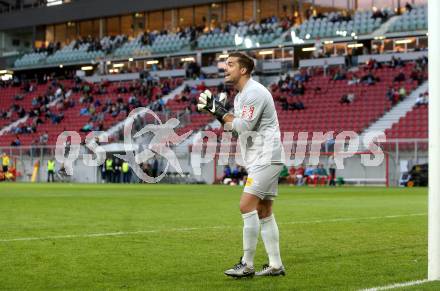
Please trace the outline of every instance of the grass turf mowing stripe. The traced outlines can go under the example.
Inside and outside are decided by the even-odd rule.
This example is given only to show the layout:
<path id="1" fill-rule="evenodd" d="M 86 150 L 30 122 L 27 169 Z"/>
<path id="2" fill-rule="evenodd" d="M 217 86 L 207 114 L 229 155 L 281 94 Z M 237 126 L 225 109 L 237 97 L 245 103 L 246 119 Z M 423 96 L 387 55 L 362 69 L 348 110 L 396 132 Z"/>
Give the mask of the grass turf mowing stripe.
<path id="1" fill-rule="evenodd" d="M 213 229 L 222 229 L 231 228 L 228 226 L 210 226 L 212 227 L 186 228 L 156 229 L 157 230 L 143 230 L 127 232 L 116 232 L 102 233 L 80 234 L 63 235 L 42 237 L 26 237 L 20 238 L 0 239 L 0 242 L 31 241 L 34 240 L 63 239 L 76 238 L 91 238 L 96 237 L 119 236 L 124 236 L 131 235 L 152 233 L 167 232 L 174 232 L 191 231 Z M 282 225 L 289 224 L 287 225 L 296 224 L 317 224 L 321 223 L 344 222 L 350 221 L 369 220 L 390 219 L 406 217 L 422 216 L 426 216 L 428 213 L 417 213 L 413 214 L 399 215 L 375 216 L 369 217 L 347 218 L 340 218 L 324 220 L 296 221 L 294 222 L 278 223 Z"/>

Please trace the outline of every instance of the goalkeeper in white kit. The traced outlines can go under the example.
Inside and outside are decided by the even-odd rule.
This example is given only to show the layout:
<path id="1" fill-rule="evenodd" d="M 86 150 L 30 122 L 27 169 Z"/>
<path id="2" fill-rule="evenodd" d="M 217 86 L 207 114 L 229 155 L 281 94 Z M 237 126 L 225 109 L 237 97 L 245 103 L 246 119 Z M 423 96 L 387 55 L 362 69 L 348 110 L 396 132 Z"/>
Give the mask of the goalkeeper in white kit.
<path id="1" fill-rule="evenodd" d="M 243 159 L 248 176 L 240 202 L 240 209 L 243 220 L 243 255 L 239 262 L 233 268 L 226 270 L 225 274 L 232 277 L 273 276 L 285 275 L 285 270 L 281 260 L 279 246 L 279 230 L 272 211 L 273 200 L 277 195 L 279 174 L 282 170 L 284 159 L 284 152 L 282 147 L 278 119 L 273 98 L 267 88 L 252 79 L 251 74 L 254 68 L 254 61 L 244 53 L 234 52 L 229 55 L 226 61 L 225 74 L 225 83 L 232 85 L 239 91 L 234 100 L 234 110 L 233 114 L 227 111 L 222 100 L 216 100 L 208 89 L 199 95 L 198 109 L 207 111 L 214 115 L 222 124 L 231 123 L 233 131 L 237 133 Z M 255 273 L 254 264 L 254 259 L 260 228 L 262 239 L 269 258 L 269 264 L 263 266 L 261 271 Z"/>

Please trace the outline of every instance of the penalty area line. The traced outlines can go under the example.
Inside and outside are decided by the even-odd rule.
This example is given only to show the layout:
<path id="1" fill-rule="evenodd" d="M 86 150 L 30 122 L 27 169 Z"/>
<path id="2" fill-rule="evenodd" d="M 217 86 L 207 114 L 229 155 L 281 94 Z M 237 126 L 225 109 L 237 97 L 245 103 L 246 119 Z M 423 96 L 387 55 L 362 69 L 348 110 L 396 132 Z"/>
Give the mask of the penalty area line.
<path id="1" fill-rule="evenodd" d="M 385 286 L 375 287 L 366 289 L 362 289 L 358 291 L 372 291 L 389 290 L 399 288 L 414 286 L 423 284 L 429 282 L 429 280 L 428 279 L 424 279 L 422 280 L 411 281 L 400 283 L 396 283 L 389 285 Z"/>

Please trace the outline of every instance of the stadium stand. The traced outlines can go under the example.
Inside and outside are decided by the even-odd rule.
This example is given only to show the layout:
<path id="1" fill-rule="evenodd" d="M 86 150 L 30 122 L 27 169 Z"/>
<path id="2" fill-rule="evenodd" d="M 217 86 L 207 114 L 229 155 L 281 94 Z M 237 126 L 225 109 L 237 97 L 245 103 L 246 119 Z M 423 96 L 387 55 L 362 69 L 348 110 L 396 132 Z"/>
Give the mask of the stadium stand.
<path id="1" fill-rule="evenodd" d="M 372 61 L 367 64 L 347 72 L 344 68 L 333 69 L 325 76 L 322 68 L 304 69 L 292 76 L 286 76 L 277 83 L 270 86 L 275 100 L 280 122 L 281 130 L 293 132 L 335 131 L 336 134 L 344 130 L 351 130 L 360 133 L 398 102 L 399 98 L 387 98 L 390 88 L 397 92 L 403 88 L 407 95 L 421 83 L 420 78 L 427 78 L 421 71 L 417 75 L 416 62 L 403 63 L 403 62 L 380 65 L 376 62 Z M 107 129 L 126 117 L 130 109 L 140 106 L 145 106 L 158 99 L 182 83 L 183 79 L 162 79 L 158 84 L 147 91 L 138 92 L 142 83 L 136 81 L 115 83 L 88 84 L 71 82 L 72 94 L 69 100 L 63 100 L 63 104 L 69 103 L 72 99 L 73 107 L 56 105 L 54 110 L 50 110 L 52 114 L 63 115 L 62 120 L 55 122 L 47 118 L 45 123 L 36 126 L 35 132 L 23 135 L 22 144 L 31 145 L 42 132 L 48 131 L 50 135 L 49 144 L 54 143 L 58 133 L 66 129 L 79 130 L 83 132 Z M 214 119 L 209 115 L 196 112 L 195 105 L 198 94 L 207 88 L 203 83 L 193 88 L 186 86 L 182 93 L 167 101 L 159 111 L 166 109 L 170 116 L 176 117 L 185 115 L 179 133 L 203 128 Z M 48 88 L 40 85 L 39 89 L 20 103 L 28 111 L 32 108 L 31 99 Z M 15 129 L 3 136 L 1 145 L 8 145 L 19 130 Z M 10 97 L 20 89 L 7 89 L 4 94 Z M 16 127 L 32 126 L 34 119 L 28 118 L 26 123 Z M 223 89 L 210 87 L 213 93 Z M 407 77 L 401 79 L 402 74 Z"/>
<path id="2" fill-rule="evenodd" d="M 343 76 L 337 77 L 338 71 L 332 77 L 321 74 L 309 78 L 304 83 L 304 94 L 296 93 L 290 88 L 283 92 L 282 88 L 287 80 L 283 80 L 280 84 L 272 85 L 272 92 L 277 103 L 281 130 L 294 132 L 303 131 L 309 132 L 320 131 L 324 132 L 335 131 L 336 134 L 344 130 L 350 130 L 360 133 L 370 124 L 376 120 L 392 107 L 393 103 L 385 98 L 388 87 L 405 88 L 406 92 L 411 92 L 419 84 L 415 81 L 397 81 L 393 80 L 401 71 L 408 76 L 415 64 L 408 64 L 403 68 L 394 68 L 386 67 L 370 70 L 368 66 L 362 67 L 357 71 L 342 74 Z M 293 105 L 297 101 L 298 97 L 305 108 L 301 110 L 291 110 L 292 106 L 286 111 L 285 104 Z M 376 80 L 373 84 L 368 84 L 368 76 L 371 72 Z M 290 79 L 300 78 L 295 76 Z"/>
<path id="3" fill-rule="evenodd" d="M 190 38 L 180 33 L 178 34 L 172 34 L 160 35 L 156 37 L 153 44 L 151 49 L 153 53 L 159 53 L 157 54 L 164 53 L 175 52 L 180 50 L 184 47 L 189 45 Z"/>
<path id="4" fill-rule="evenodd" d="M 122 57 L 143 55 L 147 54 L 150 50 L 150 46 L 146 45 L 142 45 L 141 41 L 144 36 L 143 34 L 139 34 L 137 37 L 131 40 L 126 42 L 120 47 L 115 50 L 113 54 L 116 57 Z"/>
<path id="5" fill-rule="evenodd" d="M 372 11 L 364 11 L 360 12 L 358 11 L 353 16 L 353 17 L 347 14 L 342 14 L 338 12 L 333 12 L 317 17 L 312 16 L 305 22 L 299 26 L 294 28 L 294 30 L 297 36 L 302 39 L 311 39 L 327 37 L 350 36 L 354 33 L 356 35 L 362 35 L 369 34 L 380 27 L 383 22 L 388 18 L 386 17 L 375 17 Z"/>
<path id="6" fill-rule="evenodd" d="M 55 144 L 58 134 L 66 130 L 80 131 L 83 138 L 91 130 L 104 130 L 109 128 L 126 117 L 131 109 L 141 106 L 147 106 L 182 83 L 182 79 L 175 79 L 163 79 L 158 82 L 153 83 L 137 81 L 113 83 L 105 82 L 98 84 L 90 84 L 83 82 L 70 80 L 64 82 L 66 92 L 71 90 L 71 94 L 64 94 L 50 107 L 47 101 L 43 104 L 36 104 L 32 103 L 33 98 L 42 94 L 48 96 L 51 92 L 45 91 L 49 85 L 40 86 L 37 92 L 27 97 L 26 101 L 22 101 L 25 111 L 29 117 L 25 122 L 14 127 L 9 133 L 2 135 L 0 146 L 9 146 L 19 133 L 21 145 L 31 145 L 39 144 L 40 136 L 46 132 L 49 136 L 47 144 Z M 155 110 L 164 111 L 162 107 Z"/>
<path id="7" fill-rule="evenodd" d="M 21 58 L 15 61 L 15 67 L 22 67 L 38 65 L 38 64 L 43 62 L 46 58 L 47 56 L 47 52 L 36 53 L 34 52 L 35 53 L 26 54 Z"/>
<path id="8" fill-rule="evenodd" d="M 190 36 L 187 34 L 190 33 L 190 27 L 180 32 L 174 33 L 168 33 L 167 31 L 161 32 L 149 32 L 141 33 L 136 37 L 125 43 L 120 47 L 116 49 L 113 53 L 114 56 L 117 57 L 139 56 L 146 55 L 153 53 L 159 54 L 164 53 L 169 53 L 176 52 L 180 50 L 189 45 L 190 41 Z"/>
<path id="9" fill-rule="evenodd" d="M 387 138 L 428 138 L 428 105 L 420 105 L 414 107 L 411 111 L 406 114 L 406 116 L 400 119 L 399 122 L 394 124 L 393 127 L 385 132 Z"/>
<path id="10" fill-rule="evenodd" d="M 95 59 L 99 57 L 104 57 L 105 53 L 98 49 L 94 49 L 91 43 L 87 42 L 76 41 L 72 41 L 69 45 L 51 55 L 51 56 L 47 57 L 47 62 L 52 64 L 57 63 L 66 63 L 86 61 L 90 61 Z"/>
<path id="11" fill-rule="evenodd" d="M 280 21 L 275 17 L 271 18 L 265 19 L 258 23 L 252 21 L 248 22 L 228 23 L 223 26 L 223 28 L 217 27 L 207 32 L 202 32 L 208 28 L 187 27 L 176 32 L 165 31 L 144 32 L 129 40 L 127 36 L 121 35 L 111 37 L 107 36 L 100 40 L 96 40 L 90 37 L 73 41 L 68 45 L 54 52 L 46 52 L 26 54 L 15 62 L 16 68 L 48 64 L 67 63 L 89 61 L 109 55 L 116 57 L 120 57 L 143 56 L 151 54 L 155 54 L 174 53 L 186 48 L 190 49 L 190 46 L 197 38 L 198 48 L 236 47 L 235 35 L 242 38 L 240 46 L 245 47 L 244 38 L 249 38 L 253 44 L 266 44 L 272 42 L 291 26 L 291 21 L 286 18 Z"/>
<path id="12" fill-rule="evenodd" d="M 407 10 L 403 15 L 399 16 L 399 19 L 390 26 L 388 32 L 402 32 L 422 30 L 427 30 L 428 26 L 427 10 L 427 6 L 426 5 L 422 6 L 418 6 Z"/>
<path id="13" fill-rule="evenodd" d="M 270 43 L 281 36 L 281 34 L 289 28 L 291 24 L 290 19 L 283 19 L 280 21 L 275 17 L 261 21 L 260 23 L 243 21 L 236 23 L 227 23 L 224 28 L 216 28 L 209 32 L 202 35 L 198 38 L 198 47 L 202 49 L 222 47 L 232 47 L 239 46 L 243 47 L 246 45 L 245 40 L 246 38 L 250 39 L 252 43 L 265 44 Z"/>

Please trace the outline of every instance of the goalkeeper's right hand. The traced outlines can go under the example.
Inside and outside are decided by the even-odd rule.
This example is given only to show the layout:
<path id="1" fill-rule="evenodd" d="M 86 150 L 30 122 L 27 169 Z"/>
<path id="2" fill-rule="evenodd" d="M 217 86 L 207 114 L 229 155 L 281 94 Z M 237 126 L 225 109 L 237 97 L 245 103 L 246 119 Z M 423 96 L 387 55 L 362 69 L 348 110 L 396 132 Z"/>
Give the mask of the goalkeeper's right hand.
<path id="1" fill-rule="evenodd" d="M 200 94 L 199 97 L 198 101 L 197 108 L 199 111 L 207 111 L 213 115 L 222 123 L 224 123 L 223 118 L 228 112 L 226 108 L 225 107 L 224 103 L 226 103 L 226 94 L 222 93 L 223 94 L 220 94 L 221 101 L 215 99 L 210 90 L 206 90 Z"/>

